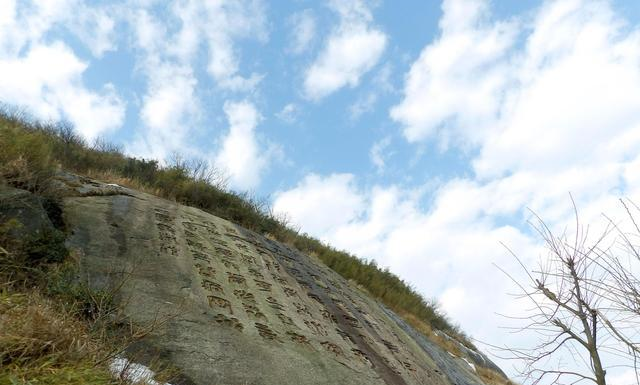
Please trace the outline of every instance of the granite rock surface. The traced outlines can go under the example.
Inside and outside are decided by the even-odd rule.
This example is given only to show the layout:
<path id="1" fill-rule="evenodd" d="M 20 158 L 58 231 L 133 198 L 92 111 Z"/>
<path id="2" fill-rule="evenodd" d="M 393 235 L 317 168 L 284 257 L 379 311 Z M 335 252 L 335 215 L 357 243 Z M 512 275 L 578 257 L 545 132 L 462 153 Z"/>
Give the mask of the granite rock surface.
<path id="1" fill-rule="evenodd" d="M 122 187 L 71 175 L 58 177 L 64 222 L 69 235 L 67 245 L 81 260 L 81 272 L 95 288 L 106 289 L 118 287 L 118 301 L 123 310 L 135 323 L 153 323 L 162 320 L 162 324 L 147 342 L 147 348 L 159 354 L 182 371 L 182 384 L 206 385 L 211 384 L 244 385 L 250 384 L 279 385 L 321 384 L 388 385 L 430 384 L 435 385 L 478 385 L 483 384 L 468 361 L 454 357 L 416 332 L 398 317 L 316 259 L 203 211 Z"/>

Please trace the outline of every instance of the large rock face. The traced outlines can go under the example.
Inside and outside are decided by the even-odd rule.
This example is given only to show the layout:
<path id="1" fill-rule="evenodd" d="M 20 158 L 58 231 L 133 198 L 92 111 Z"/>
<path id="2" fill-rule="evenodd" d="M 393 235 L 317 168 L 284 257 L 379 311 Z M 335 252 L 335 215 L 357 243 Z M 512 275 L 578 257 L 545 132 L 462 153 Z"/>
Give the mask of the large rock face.
<path id="1" fill-rule="evenodd" d="M 68 245 L 80 253 L 82 269 L 93 285 L 100 287 L 122 285 L 118 296 L 124 311 L 135 321 L 147 323 L 162 319 L 166 323 L 148 344 L 184 372 L 183 383 L 240 385 L 249 384 L 297 385 L 302 384 L 436 384 L 468 385 L 481 384 L 471 365 L 459 358 L 455 358 L 415 332 L 392 313 L 367 296 L 317 260 L 210 214 L 135 191 L 89 180 L 68 178 L 60 183 L 66 194 L 63 207 L 65 223 L 71 232 Z"/>

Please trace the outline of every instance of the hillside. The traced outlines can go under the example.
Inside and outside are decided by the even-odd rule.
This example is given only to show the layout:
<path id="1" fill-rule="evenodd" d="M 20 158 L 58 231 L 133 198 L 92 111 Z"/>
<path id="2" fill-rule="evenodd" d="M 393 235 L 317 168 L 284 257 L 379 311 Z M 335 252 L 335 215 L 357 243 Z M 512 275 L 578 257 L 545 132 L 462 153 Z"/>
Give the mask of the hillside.
<path id="1" fill-rule="evenodd" d="M 502 378 L 497 368 L 481 354 L 426 301 L 391 273 L 291 230 L 252 201 L 213 184 L 206 174 L 179 162 L 163 169 L 157 162 L 127 158 L 112 147 L 90 148 L 66 127 L 44 126 L 5 114 L 0 123 L 3 194 L 2 221 L 34 222 L 34 215 L 53 226 L 64 238 L 65 247 L 78 262 L 77 279 L 85 280 L 92 291 L 114 293 L 112 301 L 130 325 L 154 325 L 144 338 L 126 346 L 123 352 L 147 363 L 159 356 L 182 373 L 171 383 L 198 384 L 217 383 L 312 384 L 359 383 L 414 384 L 477 384 Z M 5 203 L 17 196 L 23 196 L 41 211 L 25 216 L 26 210 Z M 105 182 L 60 170 L 101 177 Z M 37 223 L 23 228 L 39 228 Z M 63 262 L 63 257 L 50 262 Z"/>

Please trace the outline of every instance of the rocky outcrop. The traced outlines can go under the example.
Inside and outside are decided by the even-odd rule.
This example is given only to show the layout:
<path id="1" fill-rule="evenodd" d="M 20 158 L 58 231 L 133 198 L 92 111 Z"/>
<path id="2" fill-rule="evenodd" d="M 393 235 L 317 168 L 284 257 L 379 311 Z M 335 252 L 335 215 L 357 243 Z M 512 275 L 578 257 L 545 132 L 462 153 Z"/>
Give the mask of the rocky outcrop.
<path id="1" fill-rule="evenodd" d="M 7 229 L 8 235 L 14 238 L 19 239 L 29 236 L 36 236 L 45 232 L 53 231 L 54 226 L 45 208 L 46 204 L 45 200 L 27 191 L 0 184 L 0 225 L 5 224 L 11 228 Z M 15 224 L 8 223 L 13 220 Z"/>
<path id="2" fill-rule="evenodd" d="M 447 353 L 416 332 L 392 312 L 376 302 L 317 260 L 281 244 L 202 211 L 132 190 L 87 179 L 66 175 L 57 180 L 68 237 L 67 246 L 80 256 L 82 273 L 94 287 L 102 289 L 118 287 L 118 300 L 122 309 L 134 322 L 162 324 L 145 345 L 181 370 L 183 384 L 255 384 L 292 385 L 307 384 L 472 385 L 481 384 L 472 365 Z"/>

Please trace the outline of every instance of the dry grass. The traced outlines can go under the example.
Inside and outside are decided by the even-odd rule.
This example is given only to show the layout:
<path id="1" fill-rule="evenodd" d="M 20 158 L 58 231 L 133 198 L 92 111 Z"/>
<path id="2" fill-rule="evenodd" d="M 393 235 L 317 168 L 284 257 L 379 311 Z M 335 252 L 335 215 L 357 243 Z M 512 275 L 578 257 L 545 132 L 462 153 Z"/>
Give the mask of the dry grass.
<path id="1" fill-rule="evenodd" d="M 112 170 L 99 170 L 91 169 L 86 172 L 85 176 L 108 183 L 112 183 L 135 190 L 159 197 L 162 196 L 162 192 L 157 188 L 153 188 L 146 184 L 134 179 L 122 176 L 119 173 Z"/>
<path id="2" fill-rule="evenodd" d="M 113 301 L 115 291 L 95 291 L 77 278 L 77 266 L 71 254 L 64 262 L 49 263 L 32 266 L 16 256 L 24 253 L 0 241 L 0 384 L 38 385 L 43 384 L 132 385 L 122 372 L 120 378 L 114 378 L 109 366 L 116 356 L 121 356 L 133 342 L 142 340 L 151 333 L 157 333 L 163 319 L 148 325 L 135 325 L 122 315 Z M 167 369 L 157 360 L 152 367 L 158 381 L 175 377 L 176 370 Z"/>
<path id="3" fill-rule="evenodd" d="M 492 369 L 476 366 L 476 373 L 485 384 L 490 385 L 516 385 L 516 383 L 498 373 Z"/>
<path id="4" fill-rule="evenodd" d="M 415 329 L 424 335 L 431 338 L 434 334 L 433 329 L 428 323 L 424 322 L 420 319 L 412 314 L 404 312 L 399 312 L 398 315 L 400 316 Z"/>
<path id="5" fill-rule="evenodd" d="M 21 293 L 10 293 L 5 290 L 0 296 L 0 383 L 5 384 L 116 384 L 106 367 L 96 366 L 96 362 L 103 353 L 101 345 L 90 336 L 87 326 L 35 290 Z"/>
<path id="6" fill-rule="evenodd" d="M 102 309 L 95 307 L 92 316 L 87 318 L 81 309 L 86 308 L 86 303 L 74 299 L 75 293 L 64 297 L 45 295 L 42 287 L 36 286 L 31 289 L 17 289 L 2 283 L 0 291 L 0 384 L 16 384 L 33 385 L 40 384 L 133 385 L 127 378 L 128 366 L 114 376 L 109 366 L 116 356 L 120 356 L 132 342 L 141 340 L 148 334 L 151 326 L 143 327 L 131 324 L 122 325 L 122 320 L 107 321 L 113 315 L 106 310 L 109 306 Z M 164 364 L 161 360 L 155 359 L 148 366 L 155 372 L 154 380 L 160 383 L 169 382 L 178 375 L 178 371 Z M 130 363 L 140 361 L 138 357 L 130 357 Z M 146 385 L 144 381 L 135 385 Z"/>
<path id="7" fill-rule="evenodd" d="M 416 330 L 446 351 L 458 356 L 462 356 L 462 351 L 458 342 L 441 334 L 443 332 L 435 332 L 431 326 L 410 313 L 400 313 L 399 315 L 404 319 Z"/>
<path id="8" fill-rule="evenodd" d="M 408 313 L 401 314 L 401 316 L 415 329 L 425 336 L 444 350 L 459 357 L 465 357 L 460 347 L 460 343 L 454 339 L 442 335 L 442 332 L 437 332 L 429 325 L 413 315 Z M 491 369 L 475 365 L 475 370 L 476 374 L 482 381 L 485 385 L 516 385 L 515 383 L 501 374 Z"/>
<path id="9" fill-rule="evenodd" d="M 97 350 L 92 343 L 85 326 L 78 320 L 71 317 L 66 313 L 54 308 L 51 301 L 44 299 L 37 291 L 10 295 L 4 295 L 0 300 L 0 361 L 4 364 L 15 362 L 28 361 L 46 355 L 52 358 L 68 360 L 75 360 Z"/>
<path id="10" fill-rule="evenodd" d="M 442 348 L 448 352 L 456 356 L 461 357 L 465 357 L 465 355 L 460 347 L 460 343 L 447 336 L 443 335 L 442 331 L 433 334 L 432 340 Z"/>

